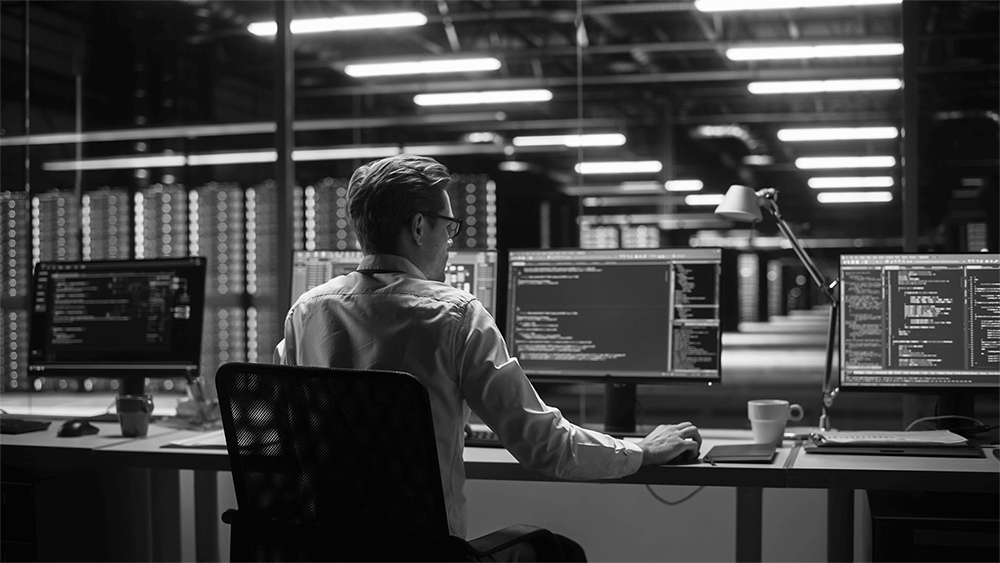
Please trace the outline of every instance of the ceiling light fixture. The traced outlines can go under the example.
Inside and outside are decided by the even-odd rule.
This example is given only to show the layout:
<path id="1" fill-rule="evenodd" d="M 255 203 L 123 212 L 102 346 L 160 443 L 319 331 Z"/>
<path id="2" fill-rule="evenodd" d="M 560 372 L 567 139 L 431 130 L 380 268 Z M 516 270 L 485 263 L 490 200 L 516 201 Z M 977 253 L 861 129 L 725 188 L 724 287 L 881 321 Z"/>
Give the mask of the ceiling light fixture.
<path id="1" fill-rule="evenodd" d="M 903 0 L 758 0 L 754 2 L 747 2 L 743 0 L 696 0 L 693 7 L 702 12 L 737 11 L 812 8 L 822 8 L 844 6 L 863 6 L 893 4 L 900 4 Z"/>
<path id="2" fill-rule="evenodd" d="M 514 146 L 563 146 L 569 147 L 622 146 L 626 141 L 625 135 L 618 133 L 611 134 L 556 135 L 524 136 L 514 137 L 512 141 Z"/>
<path id="3" fill-rule="evenodd" d="M 890 176 L 869 176 L 865 177 L 817 177 L 809 178 L 807 182 L 808 186 L 813 189 L 830 189 L 853 188 L 888 188 L 894 185 L 894 178 Z"/>
<path id="4" fill-rule="evenodd" d="M 524 172 L 528 171 L 530 167 L 528 163 L 523 161 L 503 161 L 498 164 L 498 169 L 505 172 Z"/>
<path id="5" fill-rule="evenodd" d="M 702 181 L 697 179 L 685 179 L 681 180 L 672 180 L 665 182 L 664 186 L 667 191 L 679 192 L 700 191 L 704 185 Z"/>
<path id="6" fill-rule="evenodd" d="M 269 150 L 271 151 L 253 151 L 226 153 L 204 154 L 196 154 L 188 156 L 187 160 L 187 164 L 191 166 L 208 165 L 244 164 L 253 163 L 264 163 L 275 162 L 277 159 L 277 151 Z"/>
<path id="7" fill-rule="evenodd" d="M 551 100 L 553 96 L 551 91 L 544 89 L 531 89 L 527 90 L 517 90 L 470 92 L 442 93 L 436 94 L 418 94 L 414 96 L 414 103 L 421 106 L 463 105 L 536 102 L 542 102 Z"/>
<path id="8" fill-rule="evenodd" d="M 187 163 L 187 159 L 184 155 L 163 154 L 159 155 L 126 156 L 67 161 L 54 161 L 43 163 L 42 168 L 48 171 L 75 171 L 156 168 L 165 167 L 183 166 Z"/>
<path id="9" fill-rule="evenodd" d="M 641 173 L 658 173 L 662 168 L 662 162 L 655 160 L 647 161 L 623 161 L 601 162 L 588 162 L 578 163 L 575 167 L 575 171 L 580 174 L 618 174 Z"/>
<path id="10" fill-rule="evenodd" d="M 853 140 L 896 139 L 900 131 L 895 127 L 857 127 L 853 128 L 820 128 L 798 129 L 781 129 L 776 133 L 779 140 L 787 142 L 814 141 Z"/>
<path id="11" fill-rule="evenodd" d="M 893 201 L 892 193 L 887 191 L 874 191 L 872 192 L 824 192 L 817 194 L 817 199 L 820 203 L 829 204 L 852 203 L 883 203 Z"/>
<path id="12" fill-rule="evenodd" d="M 902 43 L 884 43 L 882 44 L 856 44 L 822 45 L 783 46 L 767 47 L 735 47 L 727 49 L 726 56 L 733 61 L 802 59 L 822 58 L 855 57 L 898 56 L 904 52 Z"/>
<path id="13" fill-rule="evenodd" d="M 897 90 L 902 88 L 902 80 L 893 78 L 885 79 L 856 79 L 834 80 L 794 81 L 759 82 L 750 82 L 747 88 L 751 93 L 761 95 L 791 93 L 851 92 L 864 91 L 876 91 Z"/>
<path id="14" fill-rule="evenodd" d="M 750 166 L 771 166 L 775 161 L 773 157 L 769 155 L 745 155 L 742 160 L 743 164 Z"/>
<path id="15" fill-rule="evenodd" d="M 691 195 L 687 195 L 684 200 L 686 205 L 693 206 L 717 206 L 722 203 L 725 197 L 724 194 L 693 194 Z"/>
<path id="16" fill-rule="evenodd" d="M 664 185 L 658 182 L 652 181 L 627 181 L 619 183 L 615 191 L 625 193 L 663 193 Z"/>
<path id="17" fill-rule="evenodd" d="M 293 20 L 290 25 L 291 33 L 297 34 L 391 28 L 421 26 L 427 24 L 427 17 L 417 12 L 402 12 L 354 16 L 348 16 Z M 277 35 L 277 23 L 273 21 L 266 22 L 256 22 L 249 24 L 247 28 L 250 33 L 259 36 L 266 36 Z"/>
<path id="18" fill-rule="evenodd" d="M 392 76 L 418 74 L 431 74 L 461 72 L 495 71 L 501 68 L 501 63 L 497 58 L 488 57 L 484 58 L 449 59 L 374 63 L 365 63 L 347 64 L 344 69 L 345 73 L 353 77 Z"/>
<path id="19" fill-rule="evenodd" d="M 849 157 L 808 157 L 796 158 L 795 163 L 796 167 L 800 169 L 848 168 L 888 168 L 896 165 L 896 161 L 895 157 L 889 156 L 853 156 Z"/>

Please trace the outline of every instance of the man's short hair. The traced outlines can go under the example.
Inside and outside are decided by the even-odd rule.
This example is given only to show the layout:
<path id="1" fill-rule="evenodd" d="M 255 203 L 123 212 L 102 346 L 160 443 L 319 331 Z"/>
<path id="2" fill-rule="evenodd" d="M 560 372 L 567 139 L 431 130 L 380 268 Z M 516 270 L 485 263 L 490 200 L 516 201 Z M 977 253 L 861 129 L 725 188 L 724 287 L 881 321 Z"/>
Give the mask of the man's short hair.
<path id="1" fill-rule="evenodd" d="M 351 177 L 348 190 L 348 213 L 364 254 L 388 253 L 396 248 L 400 229 L 418 212 L 436 213 L 442 210 L 441 191 L 446 190 L 452 178 L 448 168 L 431 158 L 407 154 L 402 154 L 374 161 L 359 167 Z"/>

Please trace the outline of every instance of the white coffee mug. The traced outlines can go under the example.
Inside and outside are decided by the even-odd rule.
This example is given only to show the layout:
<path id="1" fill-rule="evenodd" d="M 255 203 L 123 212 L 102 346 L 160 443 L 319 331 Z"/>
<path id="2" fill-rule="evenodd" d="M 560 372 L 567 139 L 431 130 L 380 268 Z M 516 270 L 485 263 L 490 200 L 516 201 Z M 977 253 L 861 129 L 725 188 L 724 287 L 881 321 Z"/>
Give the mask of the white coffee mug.
<path id="1" fill-rule="evenodd" d="M 767 400 L 754 400 L 748 401 L 748 417 L 750 421 L 755 443 L 779 444 L 783 437 L 787 420 L 798 421 L 802 419 L 804 413 L 802 407 L 797 404 L 790 404 L 785 400 L 771 399 Z"/>

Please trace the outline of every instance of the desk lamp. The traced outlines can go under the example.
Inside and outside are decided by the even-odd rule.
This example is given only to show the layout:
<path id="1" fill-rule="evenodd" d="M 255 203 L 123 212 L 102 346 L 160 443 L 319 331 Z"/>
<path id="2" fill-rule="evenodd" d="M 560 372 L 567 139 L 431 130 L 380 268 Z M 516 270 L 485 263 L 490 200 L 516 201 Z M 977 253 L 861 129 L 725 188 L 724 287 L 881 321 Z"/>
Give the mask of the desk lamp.
<path id="1" fill-rule="evenodd" d="M 830 423 L 827 410 L 840 390 L 832 386 L 832 362 L 835 343 L 835 333 L 839 312 L 839 301 L 835 290 L 838 284 L 838 280 L 828 283 L 783 218 L 777 203 L 778 190 L 770 187 L 755 191 L 748 187 L 739 185 L 732 185 L 715 211 L 716 216 L 735 221 L 755 223 L 762 220 L 761 208 L 766 208 L 775 219 L 778 227 L 787 240 L 815 283 L 824 293 L 831 302 L 826 351 L 822 409 L 819 425 L 821 430 L 830 430 Z"/>

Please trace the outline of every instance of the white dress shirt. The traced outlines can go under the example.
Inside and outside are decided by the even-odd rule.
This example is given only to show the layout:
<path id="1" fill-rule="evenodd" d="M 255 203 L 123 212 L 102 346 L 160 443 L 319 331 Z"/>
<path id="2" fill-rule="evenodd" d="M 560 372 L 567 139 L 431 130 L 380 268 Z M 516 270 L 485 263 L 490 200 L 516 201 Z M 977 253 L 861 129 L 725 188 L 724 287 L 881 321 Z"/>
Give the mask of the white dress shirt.
<path id="1" fill-rule="evenodd" d="M 464 428 L 472 409 L 499 437 L 506 448 L 523 466 L 561 479 L 586 480 L 616 478 L 634 473 L 641 467 L 642 451 L 637 445 L 569 423 L 558 409 L 546 405 L 538 395 L 515 358 L 510 357 L 494 319 L 474 296 L 444 283 L 428 280 L 414 264 L 398 255 L 367 255 L 355 272 L 335 278 L 303 294 L 286 315 L 283 340 L 275 351 L 275 362 L 285 364 L 405 371 L 417 377 L 428 389 L 451 534 L 464 538 L 467 530 L 464 492 L 465 472 L 463 458 Z"/>

